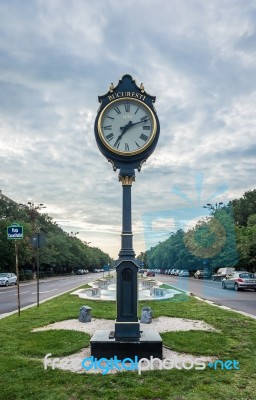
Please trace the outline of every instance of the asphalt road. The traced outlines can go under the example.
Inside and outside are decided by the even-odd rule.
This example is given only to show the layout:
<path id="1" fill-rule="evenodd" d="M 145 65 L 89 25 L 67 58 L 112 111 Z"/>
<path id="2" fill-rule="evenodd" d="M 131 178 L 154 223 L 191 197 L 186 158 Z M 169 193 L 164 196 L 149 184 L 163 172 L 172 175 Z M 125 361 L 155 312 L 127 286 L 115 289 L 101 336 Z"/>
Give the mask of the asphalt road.
<path id="1" fill-rule="evenodd" d="M 43 279 L 39 280 L 39 302 L 46 299 L 68 291 L 76 288 L 80 286 L 101 276 L 102 276 L 102 273 L 91 273 L 84 275 L 76 275 Z M 4 314 L 14 311 L 18 309 L 17 300 L 17 287 L 12 285 L 8 287 L 0 287 L 0 318 Z M 37 303 L 37 280 L 21 283 L 20 284 L 20 303 L 21 308 L 30 305 Z"/>
<path id="2" fill-rule="evenodd" d="M 156 279 L 165 283 L 172 284 L 177 287 L 190 292 L 194 295 L 198 296 L 204 299 L 212 301 L 216 304 L 229 307 L 233 309 L 245 312 L 256 316 L 256 292 L 249 290 L 236 292 L 232 290 L 223 290 L 221 286 L 221 282 L 182 277 L 177 277 L 161 274 L 157 274 Z M 84 275 L 59 277 L 40 280 L 39 293 L 40 302 L 44 300 L 76 288 L 103 275 L 102 273 L 95 274 L 92 273 Z M 8 287 L 0 287 L 0 317 L 9 312 L 17 310 L 17 286 L 10 286 Z M 34 280 L 33 282 L 20 283 L 20 292 L 21 308 L 30 305 L 37 303 L 37 284 Z"/>
<path id="3" fill-rule="evenodd" d="M 177 287 L 190 292 L 194 295 L 204 299 L 209 300 L 219 305 L 229 307 L 235 310 L 242 311 L 256 316 L 256 292 L 252 290 L 236 291 L 228 289 L 222 289 L 221 282 L 218 282 L 207 279 L 195 279 L 192 277 L 187 278 L 185 277 L 179 277 L 161 274 L 157 274 L 156 277 L 157 280 L 167 283 L 172 284 Z"/>

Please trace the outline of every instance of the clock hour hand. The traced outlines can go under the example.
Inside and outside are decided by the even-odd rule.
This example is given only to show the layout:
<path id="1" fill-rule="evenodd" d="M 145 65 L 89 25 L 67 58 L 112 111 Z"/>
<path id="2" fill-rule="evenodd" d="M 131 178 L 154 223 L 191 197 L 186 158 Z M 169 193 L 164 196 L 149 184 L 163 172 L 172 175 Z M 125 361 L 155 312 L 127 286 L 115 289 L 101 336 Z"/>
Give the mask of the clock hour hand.
<path id="1" fill-rule="evenodd" d="M 124 127 L 120 127 L 120 128 L 122 132 L 120 136 L 121 138 L 123 134 L 133 125 L 132 121 L 129 121 L 128 124 L 127 123 Z"/>
<path id="2" fill-rule="evenodd" d="M 131 122 L 133 121 L 129 121 L 124 127 L 120 127 L 121 133 L 118 137 L 114 145 L 114 147 L 116 147 L 120 141 L 122 137 L 126 132 L 127 130 L 133 126 L 138 124 L 147 122 L 150 119 L 148 118 L 144 118 L 143 120 L 133 123 Z"/>
<path id="3" fill-rule="evenodd" d="M 124 133 L 131 127 L 138 124 L 147 122 L 149 119 L 150 118 L 146 118 L 141 121 L 137 121 L 139 122 L 132 123 L 132 121 L 129 121 L 129 123 L 123 127 L 120 127 L 121 131 L 122 129 L 122 134 Z"/>

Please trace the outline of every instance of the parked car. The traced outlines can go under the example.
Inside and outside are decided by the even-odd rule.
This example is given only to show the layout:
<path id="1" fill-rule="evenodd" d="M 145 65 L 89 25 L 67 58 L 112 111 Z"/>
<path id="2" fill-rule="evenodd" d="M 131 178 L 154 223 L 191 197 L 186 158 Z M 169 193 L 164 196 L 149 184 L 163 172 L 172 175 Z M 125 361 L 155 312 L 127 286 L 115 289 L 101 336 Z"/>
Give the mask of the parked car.
<path id="1" fill-rule="evenodd" d="M 148 271 L 145 269 L 141 269 L 137 272 L 140 274 L 144 274 L 144 272 Z"/>
<path id="2" fill-rule="evenodd" d="M 209 271 L 205 270 L 197 270 L 195 274 L 194 273 L 194 278 L 197 279 L 209 279 L 211 277 L 211 273 Z"/>
<path id="3" fill-rule="evenodd" d="M 79 269 L 74 273 L 77 275 L 81 275 L 89 273 L 89 270 L 87 269 Z"/>
<path id="4" fill-rule="evenodd" d="M 254 289 L 256 292 L 256 279 L 253 273 L 248 272 L 244 271 L 237 271 L 235 272 L 234 272 L 230 275 L 222 280 L 222 288 L 225 289 L 229 288 L 238 291 L 242 289 Z"/>
<path id="5" fill-rule="evenodd" d="M 75 274 L 78 275 L 83 275 L 84 273 L 84 271 L 80 269 L 76 271 Z"/>
<path id="6" fill-rule="evenodd" d="M 154 277 L 155 276 L 155 272 L 153 271 L 149 271 L 151 270 L 147 271 L 146 275 L 149 276 L 153 276 Z"/>
<path id="7" fill-rule="evenodd" d="M 12 284 L 16 285 L 17 283 L 17 276 L 13 273 L 0 273 L 0 286 L 10 286 L 8 285 Z"/>
<path id="8" fill-rule="evenodd" d="M 184 277 L 189 277 L 190 275 L 189 271 L 185 270 L 181 271 L 179 274 L 179 276 Z"/>
<path id="9" fill-rule="evenodd" d="M 224 278 L 225 278 L 234 272 L 236 270 L 232 267 L 227 267 L 223 268 L 219 268 L 217 272 L 217 273 L 212 275 L 212 280 L 220 281 Z"/>

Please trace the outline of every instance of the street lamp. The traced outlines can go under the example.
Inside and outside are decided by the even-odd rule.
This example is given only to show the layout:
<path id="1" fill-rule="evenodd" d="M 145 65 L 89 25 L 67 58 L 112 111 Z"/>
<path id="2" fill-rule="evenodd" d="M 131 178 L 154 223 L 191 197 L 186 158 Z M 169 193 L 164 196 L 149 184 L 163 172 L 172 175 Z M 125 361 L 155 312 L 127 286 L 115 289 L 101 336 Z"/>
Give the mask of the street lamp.
<path id="1" fill-rule="evenodd" d="M 75 238 L 79 233 L 80 232 L 74 232 L 72 231 L 69 233 L 68 234 L 71 238 Z"/>
<path id="2" fill-rule="evenodd" d="M 36 216 L 39 214 L 38 211 L 47 207 L 42 203 L 36 204 L 30 201 L 28 202 L 27 202 L 28 208 L 30 219 L 32 223 L 32 230 L 34 234 L 36 230 L 37 230 L 35 220 L 36 222 Z M 32 262 L 32 271 L 34 275 L 35 273 L 35 249 L 33 249 Z M 25 205 L 21 204 L 19 205 L 23 206 Z M 39 230 L 41 228 L 38 228 L 38 232 Z"/>
<path id="3" fill-rule="evenodd" d="M 216 211 L 225 205 L 223 204 L 225 203 L 221 202 L 217 203 L 217 202 L 214 204 L 208 203 L 204 206 L 202 207 L 205 208 L 206 208 L 214 212 L 215 211 Z"/>

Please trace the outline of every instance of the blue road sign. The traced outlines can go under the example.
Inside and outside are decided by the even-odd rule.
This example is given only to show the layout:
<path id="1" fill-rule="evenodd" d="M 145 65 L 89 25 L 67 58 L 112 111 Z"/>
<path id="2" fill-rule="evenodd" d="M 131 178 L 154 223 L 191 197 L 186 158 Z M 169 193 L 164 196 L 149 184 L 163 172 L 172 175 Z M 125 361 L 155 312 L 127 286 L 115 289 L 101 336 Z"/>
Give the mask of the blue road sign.
<path id="1" fill-rule="evenodd" d="M 16 223 L 13 223 L 13 224 L 7 227 L 7 239 L 15 239 L 15 240 L 19 239 L 23 239 L 23 226 L 20 225 Z"/>
<path id="2" fill-rule="evenodd" d="M 104 271 L 109 271 L 110 267 L 109 265 L 104 265 L 103 267 Z"/>

